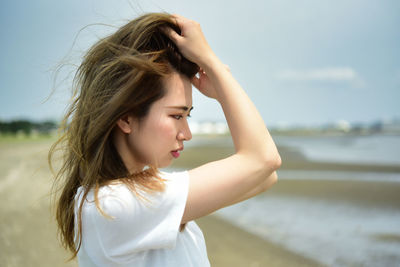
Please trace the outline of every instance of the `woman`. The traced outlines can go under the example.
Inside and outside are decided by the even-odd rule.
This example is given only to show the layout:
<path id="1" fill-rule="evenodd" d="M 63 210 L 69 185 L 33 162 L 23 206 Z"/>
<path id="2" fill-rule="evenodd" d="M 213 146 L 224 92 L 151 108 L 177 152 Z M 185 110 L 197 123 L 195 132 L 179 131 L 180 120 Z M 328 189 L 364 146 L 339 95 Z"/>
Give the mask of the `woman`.
<path id="1" fill-rule="evenodd" d="M 266 190 L 277 181 L 276 170 L 280 165 L 280 158 L 275 145 L 254 105 L 227 69 L 216 56 L 207 43 L 199 24 L 178 15 L 160 14 L 147 14 L 130 22 L 108 37 L 101 40 L 90 49 L 78 70 L 76 95 L 64 120 L 65 135 L 50 149 L 50 161 L 57 145 L 64 142 L 66 153 L 62 167 L 57 174 L 57 187 L 61 192 L 57 202 L 57 211 L 56 215 L 63 244 L 77 256 L 80 266 L 209 266 L 203 235 L 193 220 L 225 207 L 252 197 Z M 205 95 L 218 101 L 224 111 L 235 146 L 235 153 L 231 156 L 188 171 L 171 173 L 158 172 L 158 168 L 168 166 L 184 148 L 184 141 L 189 141 L 192 137 L 187 121 L 192 109 L 192 84 Z"/>

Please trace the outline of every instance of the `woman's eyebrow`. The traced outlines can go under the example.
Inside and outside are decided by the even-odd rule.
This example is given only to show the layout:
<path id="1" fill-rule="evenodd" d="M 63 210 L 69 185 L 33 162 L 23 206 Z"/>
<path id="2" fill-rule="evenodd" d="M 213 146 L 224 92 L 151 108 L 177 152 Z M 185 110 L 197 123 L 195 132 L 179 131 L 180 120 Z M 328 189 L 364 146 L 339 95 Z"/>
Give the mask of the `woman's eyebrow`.
<path id="1" fill-rule="evenodd" d="M 194 107 L 193 106 L 189 108 L 188 106 L 167 106 L 167 108 L 181 109 L 182 110 L 191 112 L 189 111 L 193 110 Z"/>

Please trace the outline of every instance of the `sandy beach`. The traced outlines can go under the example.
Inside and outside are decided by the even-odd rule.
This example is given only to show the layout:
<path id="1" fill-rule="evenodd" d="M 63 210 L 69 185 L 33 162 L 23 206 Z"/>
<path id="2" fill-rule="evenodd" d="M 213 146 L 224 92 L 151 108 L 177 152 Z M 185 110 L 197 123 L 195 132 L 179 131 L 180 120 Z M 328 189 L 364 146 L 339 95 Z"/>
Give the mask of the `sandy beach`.
<path id="1" fill-rule="evenodd" d="M 0 212 L 1 216 L 0 225 L 0 260 L 3 266 L 76 266 L 74 262 L 64 263 L 68 256 L 59 245 L 56 236 L 56 226 L 50 212 L 50 197 L 51 177 L 47 165 L 47 153 L 51 140 L 14 140 L 0 143 Z"/>
<path id="2" fill-rule="evenodd" d="M 59 245 L 56 234 L 57 230 L 55 222 L 51 214 L 50 205 L 50 191 L 52 180 L 47 164 L 47 152 L 52 140 L 9 140 L 0 142 L 0 212 L 2 220 L 0 222 L 0 260 L 3 266 L 11 267 L 24 266 L 78 266 L 76 261 L 67 261 L 69 254 Z M 199 225 L 203 228 L 207 241 L 209 255 L 212 266 L 287 266 L 294 264 L 301 266 L 317 266 L 317 264 L 293 253 L 250 234 L 216 217 L 210 216 L 198 221 Z"/>
<path id="3" fill-rule="evenodd" d="M 50 190 L 52 179 L 47 166 L 47 152 L 52 140 L 41 139 L 39 140 L 13 140 L 0 142 L 0 212 L 2 220 L 0 222 L 0 260 L 3 266 L 77 266 L 76 261 L 66 262 L 68 254 L 58 243 L 56 233 L 56 226 L 50 211 Z M 232 266 L 319 266 L 319 263 L 259 237 L 249 233 L 214 215 L 210 215 L 197 221 L 204 233 L 211 265 L 219 267 Z M 400 183 L 339 181 L 287 180 L 281 179 L 278 184 L 264 194 L 275 195 L 294 195 L 311 197 L 317 199 L 339 199 L 353 203 L 357 202 L 361 205 L 389 206 L 398 207 L 400 203 Z M 224 151 L 213 146 L 216 153 L 212 153 L 212 149 L 193 154 L 188 147 L 184 157 L 173 166 L 177 168 L 185 167 L 190 168 L 195 159 L 204 160 L 204 152 L 209 156 L 205 160 L 211 160 L 215 157 L 222 157 L 231 150 Z M 393 242 L 400 242 L 400 236 L 381 236 L 376 239 L 388 239 Z"/>

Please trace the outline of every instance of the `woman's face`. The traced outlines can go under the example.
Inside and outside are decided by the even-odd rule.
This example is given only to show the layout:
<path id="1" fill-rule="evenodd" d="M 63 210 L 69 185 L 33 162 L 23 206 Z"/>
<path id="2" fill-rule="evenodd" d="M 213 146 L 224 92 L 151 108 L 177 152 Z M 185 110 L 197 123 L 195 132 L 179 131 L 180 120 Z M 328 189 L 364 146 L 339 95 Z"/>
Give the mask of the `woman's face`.
<path id="1" fill-rule="evenodd" d="M 136 166 L 152 165 L 159 168 L 165 167 L 171 164 L 172 160 L 178 157 L 184 146 L 183 142 L 192 138 L 187 119 L 192 108 L 192 88 L 190 80 L 186 76 L 180 75 L 175 71 L 164 80 L 164 84 L 166 92 L 165 96 L 152 104 L 148 114 L 141 120 L 137 122 L 130 135 L 129 140 L 130 149 Z"/>

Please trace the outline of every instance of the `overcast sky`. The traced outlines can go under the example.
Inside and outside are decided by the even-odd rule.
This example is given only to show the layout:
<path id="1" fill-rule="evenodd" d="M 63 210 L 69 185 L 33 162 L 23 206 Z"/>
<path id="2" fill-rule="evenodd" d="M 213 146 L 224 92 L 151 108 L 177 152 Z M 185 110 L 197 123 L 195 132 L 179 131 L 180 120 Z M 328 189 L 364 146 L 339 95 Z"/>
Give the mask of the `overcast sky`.
<path id="1" fill-rule="evenodd" d="M 325 1 L 321 0 L 297 1 L 278 0 L 248 1 L 217 1 L 213 0 L 199 1 L 153 0 L 139 1 L 117 0 L 74 0 L 62 1 L 44 0 L 38 1 L 7 0 L 1 2 L 0 11 L 1 54 L 0 69 L 0 119 L 26 118 L 38 120 L 61 118 L 70 95 L 70 82 L 67 73 L 74 70 L 70 64 L 63 68 L 54 83 L 54 71 L 59 63 L 79 64 L 82 53 L 87 50 L 96 39 L 114 31 L 114 27 L 97 25 L 80 30 L 89 24 L 100 23 L 117 26 L 143 13 L 164 11 L 180 14 L 198 21 L 216 54 L 228 65 L 235 76 L 254 101 L 267 124 L 278 125 L 308 124 L 312 125 L 345 120 L 352 122 L 371 122 L 377 120 L 400 118 L 400 0 L 347 0 Z M 195 93 L 192 121 L 223 120 L 223 114 L 215 103 Z M 57 90 L 48 101 L 43 103 L 55 85 Z"/>

